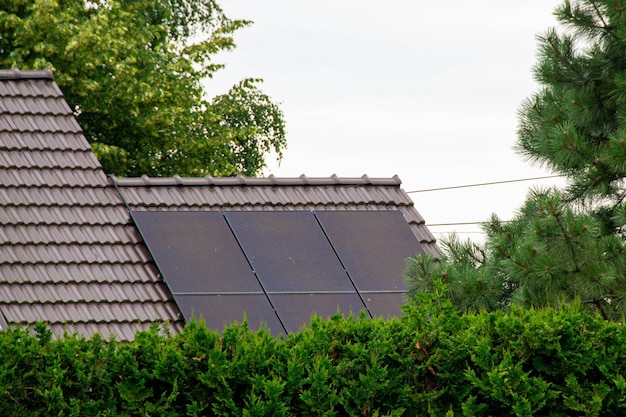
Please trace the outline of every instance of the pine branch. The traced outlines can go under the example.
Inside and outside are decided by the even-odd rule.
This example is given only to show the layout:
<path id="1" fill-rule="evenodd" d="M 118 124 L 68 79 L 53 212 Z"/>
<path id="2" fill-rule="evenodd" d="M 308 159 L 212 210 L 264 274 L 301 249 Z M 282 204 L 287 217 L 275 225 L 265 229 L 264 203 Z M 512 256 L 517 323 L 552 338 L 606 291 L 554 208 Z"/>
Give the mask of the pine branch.
<path id="1" fill-rule="evenodd" d="M 559 63 L 563 64 L 571 71 L 581 80 L 585 80 L 584 74 L 575 66 L 573 64 L 570 59 L 570 54 L 572 53 L 570 44 L 567 46 L 567 50 L 565 54 L 560 50 L 561 44 L 560 42 L 555 42 L 555 39 L 560 40 L 555 32 L 546 39 L 550 45 L 555 57 Z"/>
<path id="2" fill-rule="evenodd" d="M 552 214 L 554 217 L 562 233 L 565 238 L 564 240 L 568 249 L 569 249 L 572 261 L 575 267 L 574 272 L 580 272 L 581 270 L 576 254 L 576 251 L 572 244 L 572 236 L 568 232 L 566 228 L 561 219 L 560 214 L 558 210 L 554 210 Z"/>
<path id="3" fill-rule="evenodd" d="M 599 311 L 603 318 L 603 319 L 607 320 L 611 319 L 605 311 L 602 305 L 602 301 L 600 300 L 595 300 L 593 303 Z"/>
<path id="4" fill-rule="evenodd" d="M 592 1 L 591 3 L 598 17 L 601 21 L 603 25 L 602 27 L 598 27 L 598 28 L 603 29 L 608 29 L 609 26 L 605 20 L 595 1 Z"/>
<path id="5" fill-rule="evenodd" d="M 611 212 L 614 212 L 615 209 L 623 203 L 626 198 L 626 190 L 624 190 L 616 201 L 611 208 Z"/>

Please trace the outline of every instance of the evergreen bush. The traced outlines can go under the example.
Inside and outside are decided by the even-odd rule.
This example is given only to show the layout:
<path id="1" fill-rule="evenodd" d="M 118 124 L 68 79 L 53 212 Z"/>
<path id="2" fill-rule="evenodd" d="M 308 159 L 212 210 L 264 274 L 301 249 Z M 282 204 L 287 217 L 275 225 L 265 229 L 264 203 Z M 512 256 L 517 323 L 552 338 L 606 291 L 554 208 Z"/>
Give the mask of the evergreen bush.
<path id="1" fill-rule="evenodd" d="M 316 317 L 298 333 L 274 339 L 267 330 L 250 331 L 245 324 L 233 324 L 220 334 L 205 328 L 202 322 L 190 322 L 180 334 L 171 335 L 156 327 L 137 333 L 133 342 L 120 342 L 95 336 L 88 338 L 73 335 L 55 339 L 43 324 L 30 329 L 8 329 L 0 333 L 0 414 L 7 416 L 423 416 L 524 416 L 543 415 L 566 416 L 613 416 L 626 414 L 626 374 L 625 330 L 620 323 L 604 320 L 577 303 L 544 309 L 513 309 L 459 314 L 439 284 L 433 292 L 420 294 L 405 310 L 403 318 L 386 320 L 336 316 L 326 320 Z"/>

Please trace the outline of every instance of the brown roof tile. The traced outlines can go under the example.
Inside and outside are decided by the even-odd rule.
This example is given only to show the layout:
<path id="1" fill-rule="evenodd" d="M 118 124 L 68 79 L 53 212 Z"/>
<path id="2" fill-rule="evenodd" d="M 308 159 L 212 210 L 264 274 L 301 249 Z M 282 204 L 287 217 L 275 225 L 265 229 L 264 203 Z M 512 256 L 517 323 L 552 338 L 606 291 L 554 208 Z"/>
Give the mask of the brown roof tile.
<path id="1" fill-rule="evenodd" d="M 134 228 L 121 225 L 59 225 L 49 224 L 45 225 L 39 224 L 37 225 L 8 225 L 0 228 L 0 240 L 12 244 L 85 244 L 89 245 L 96 244 L 125 244 L 140 243 Z"/>
<path id="2" fill-rule="evenodd" d="M 2 208 L 0 215 L 0 225 L 8 225 L 12 224 L 21 225 L 41 224 L 60 225 L 64 224 L 71 225 L 114 225 L 127 224 L 129 219 L 127 212 L 119 207 L 102 206 L 89 207 L 57 205 L 53 206 L 32 206 L 24 205 L 16 206 L 10 205 Z"/>
<path id="3" fill-rule="evenodd" d="M 92 285 L 88 283 L 70 283 L 62 285 L 51 285 L 47 283 L 35 284 L 26 286 L 21 284 L 7 285 L 0 287 L 0 299 L 11 299 L 11 303 L 20 304 L 31 304 L 35 299 L 39 303 L 88 303 L 117 303 L 121 299 L 126 299 L 130 302 L 137 303 L 150 303 L 155 299 L 159 299 L 167 296 L 166 288 L 156 285 L 147 285 L 141 282 L 135 283 L 103 283 L 99 285 Z"/>
<path id="4" fill-rule="evenodd" d="M 44 188 L 38 187 L 17 187 L 6 186 L 0 188 L 0 207 L 17 205 L 26 207 L 37 206 L 49 206 L 53 205 L 58 208 L 58 203 L 63 203 L 65 209 L 66 206 L 79 207 L 109 207 L 118 205 L 120 200 L 118 194 L 110 192 L 102 193 L 99 187 L 48 187 Z"/>
<path id="5" fill-rule="evenodd" d="M 0 168 L 0 183 L 6 186 L 35 187 L 78 187 L 80 186 L 89 187 L 89 184 L 102 185 L 106 178 L 105 174 L 100 170 L 88 168 L 84 170 L 60 168 L 46 168 L 38 169 L 5 167 L 7 168 Z"/>
<path id="6" fill-rule="evenodd" d="M 155 317 L 161 317 L 165 320 L 170 320 L 174 322 L 180 320 L 178 309 L 172 304 L 148 302 L 142 303 L 120 302 L 109 301 L 100 303 L 87 303 L 83 301 L 75 303 L 62 301 L 58 303 L 35 303 L 29 304 L 7 303 L 2 306 L 3 312 L 7 322 L 23 325 L 28 325 L 39 321 L 49 323 L 59 324 L 74 323 L 98 323 L 104 325 L 112 323 L 140 323 L 151 324 L 155 322 Z"/>
<path id="7" fill-rule="evenodd" d="M 65 132 L 70 133 L 79 133 L 82 131 L 80 127 L 73 116 L 64 116 L 51 118 L 44 114 L 34 114 L 26 116 L 8 113 L 0 114 L 0 132 L 3 131 L 11 132 L 18 131 L 26 132 L 61 133 Z"/>
<path id="8" fill-rule="evenodd" d="M 123 264 L 110 262 L 98 264 L 47 264 L 43 263 L 35 264 L 22 264 L 17 269 L 15 264 L 0 264 L 0 275 L 5 285 L 20 284 L 65 284 L 69 281 L 67 277 L 72 277 L 71 283 L 96 283 L 100 284 L 123 283 L 139 283 L 154 284 L 154 277 L 159 275 L 156 267 L 151 263 L 141 265 L 133 264 Z"/>
<path id="9" fill-rule="evenodd" d="M 0 264 L 28 264 L 43 263 L 50 264 L 73 263 L 83 263 L 94 264 L 114 262 L 118 264 L 142 264 L 152 261 L 143 245 L 129 244 L 9 244 L 3 244 L 0 248 Z"/>
<path id="10" fill-rule="evenodd" d="M 107 337 L 113 334 L 122 339 L 131 339 L 136 331 L 157 322 L 171 321 L 173 328 L 180 328 L 182 321 L 177 308 L 138 235 L 119 196 L 103 172 L 70 109 L 48 71 L 0 71 L 0 221 L 0 312 L 10 324 L 29 325 L 39 320 L 49 323 L 56 334 L 77 331 L 87 335 L 98 332 Z"/>
<path id="11" fill-rule="evenodd" d="M 66 117 L 70 109 L 67 103 L 63 100 L 58 99 L 58 97 L 26 97 L 20 96 L 18 97 L 3 97 L 3 99 L 0 103 L 0 113 L 6 114 L 23 115 L 21 114 L 42 115 L 51 114 Z"/>
<path id="12" fill-rule="evenodd" d="M 100 166 L 97 160 L 91 152 L 75 152 L 43 151 L 8 150 L 0 153 L 0 166 L 5 167 L 4 169 L 20 169 L 24 168 L 29 169 L 33 168 L 62 169 L 75 169 L 80 168 L 84 169 L 99 170 Z"/>
<path id="13" fill-rule="evenodd" d="M 51 150 L 62 150 L 75 152 L 82 151 L 90 152 L 91 148 L 82 133 L 78 133 L 74 134 L 70 133 L 65 134 L 61 133 L 23 132 L 12 132 L 0 131 L 0 149 L 13 150 L 18 150 L 23 149 L 32 151 Z"/>

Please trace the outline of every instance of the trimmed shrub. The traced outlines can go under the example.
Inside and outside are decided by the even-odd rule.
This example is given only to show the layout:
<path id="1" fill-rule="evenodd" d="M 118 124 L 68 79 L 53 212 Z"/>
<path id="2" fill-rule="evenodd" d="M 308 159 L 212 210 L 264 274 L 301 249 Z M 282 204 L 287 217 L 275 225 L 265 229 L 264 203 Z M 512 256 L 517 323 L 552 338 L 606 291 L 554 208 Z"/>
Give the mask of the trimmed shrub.
<path id="1" fill-rule="evenodd" d="M 267 330 L 250 331 L 245 324 L 233 324 L 220 334 L 206 329 L 202 322 L 190 322 L 180 334 L 171 335 L 156 327 L 137 333 L 134 341 L 125 343 L 102 339 L 97 335 L 87 339 L 73 334 L 55 340 L 43 324 L 30 329 L 8 329 L 0 334 L 0 409 L 5 416 L 421 416 L 527 416 L 542 415 L 565 416 L 624 416 L 626 409 L 626 354 L 623 348 L 626 338 L 622 325 L 593 316 L 579 304 L 544 310 L 512 310 L 460 315 L 436 287 L 434 293 L 420 295 L 416 302 L 405 307 L 405 317 L 388 320 L 336 316 L 326 320 L 314 316 L 309 326 L 287 337 L 273 338 Z"/>

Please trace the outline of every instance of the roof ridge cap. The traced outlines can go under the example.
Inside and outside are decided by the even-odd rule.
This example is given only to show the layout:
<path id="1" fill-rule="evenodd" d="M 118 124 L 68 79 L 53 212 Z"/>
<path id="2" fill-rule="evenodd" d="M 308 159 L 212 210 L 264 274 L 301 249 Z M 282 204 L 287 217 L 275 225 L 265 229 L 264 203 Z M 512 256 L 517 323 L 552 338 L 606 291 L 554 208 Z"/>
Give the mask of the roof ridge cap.
<path id="1" fill-rule="evenodd" d="M 35 79 L 48 80 L 55 80 L 52 71 L 48 68 L 41 70 L 21 70 L 17 68 L 14 68 L 10 70 L 3 69 L 5 70 L 0 69 L 0 80 L 31 80 Z"/>
<path id="2" fill-rule="evenodd" d="M 402 182 L 398 176 L 379 178 L 373 178 L 366 175 L 359 177 L 340 177 L 334 174 L 329 177 L 309 177 L 303 174 L 298 177 L 277 177 L 272 174 L 267 177 L 248 177 L 240 175 L 228 177 L 214 177 L 210 175 L 203 177 L 183 177 L 176 175 L 169 177 L 149 177 L 146 175 L 139 177 L 120 177 L 110 176 L 112 180 L 116 185 L 124 187 L 147 186 L 268 186 L 310 186 L 333 185 L 364 185 L 387 186 L 400 186 Z"/>

